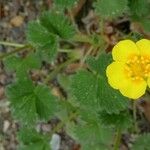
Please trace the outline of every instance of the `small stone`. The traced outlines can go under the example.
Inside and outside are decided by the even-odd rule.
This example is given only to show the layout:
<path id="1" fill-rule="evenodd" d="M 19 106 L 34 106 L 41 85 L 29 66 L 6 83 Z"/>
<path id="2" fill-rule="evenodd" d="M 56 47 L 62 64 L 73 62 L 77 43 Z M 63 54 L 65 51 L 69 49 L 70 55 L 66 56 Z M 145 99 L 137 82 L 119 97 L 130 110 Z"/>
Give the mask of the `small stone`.
<path id="1" fill-rule="evenodd" d="M 11 25 L 16 26 L 14 27 L 19 27 L 23 24 L 24 18 L 21 16 L 17 16 L 13 17 L 10 21 Z"/>
<path id="2" fill-rule="evenodd" d="M 50 140 L 51 149 L 54 150 L 59 150 L 60 149 L 61 137 L 57 134 L 53 134 L 52 137 L 51 142 Z"/>
<path id="3" fill-rule="evenodd" d="M 10 122 L 7 120 L 5 120 L 3 124 L 3 132 L 6 133 L 10 125 Z"/>
<path id="4" fill-rule="evenodd" d="M 0 100 L 4 98 L 4 87 L 2 86 L 0 86 Z"/>

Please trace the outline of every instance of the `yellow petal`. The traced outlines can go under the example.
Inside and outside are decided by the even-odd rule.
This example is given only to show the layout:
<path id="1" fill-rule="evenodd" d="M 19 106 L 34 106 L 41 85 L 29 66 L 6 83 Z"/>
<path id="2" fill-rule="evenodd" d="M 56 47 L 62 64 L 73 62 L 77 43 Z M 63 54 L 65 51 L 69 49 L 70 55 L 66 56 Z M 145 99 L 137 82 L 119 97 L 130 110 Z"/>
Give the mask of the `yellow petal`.
<path id="1" fill-rule="evenodd" d="M 150 40 L 145 39 L 141 39 L 143 40 L 138 40 L 140 41 L 136 42 L 137 47 L 138 47 L 141 55 L 149 55 L 150 57 Z"/>
<path id="2" fill-rule="evenodd" d="M 150 76 L 147 81 L 148 86 L 150 89 Z"/>
<path id="3" fill-rule="evenodd" d="M 139 51 L 136 45 L 133 41 L 129 40 L 122 40 L 124 41 L 120 41 L 117 45 L 115 45 L 112 51 L 112 55 L 114 60 L 116 61 L 120 61 L 125 62 L 133 55 L 138 55 L 139 53 Z"/>
<path id="4" fill-rule="evenodd" d="M 142 80 L 137 82 L 135 81 L 129 81 L 127 85 L 120 89 L 119 89 L 122 94 L 123 95 L 130 98 L 134 99 L 138 99 L 139 98 L 143 95 L 145 94 L 146 89 L 147 85 L 146 81 Z"/>
<path id="5" fill-rule="evenodd" d="M 126 78 L 126 76 L 124 70 L 125 64 L 121 62 L 114 62 L 112 63 L 107 67 L 106 72 L 106 76 L 107 74 L 109 84 L 114 88 L 117 89 L 121 88 L 124 84 L 125 86 L 127 81 L 128 82 Z"/>

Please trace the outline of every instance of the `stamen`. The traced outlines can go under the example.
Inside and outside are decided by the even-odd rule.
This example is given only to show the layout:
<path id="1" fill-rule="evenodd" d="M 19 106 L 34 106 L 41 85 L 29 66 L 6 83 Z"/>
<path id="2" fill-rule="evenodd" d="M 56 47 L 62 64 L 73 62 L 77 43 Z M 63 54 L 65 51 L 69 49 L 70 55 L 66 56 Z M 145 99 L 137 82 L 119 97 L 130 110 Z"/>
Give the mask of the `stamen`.
<path id="1" fill-rule="evenodd" d="M 134 57 L 130 57 L 130 60 L 129 58 L 126 64 L 128 65 L 125 68 L 125 72 L 128 78 L 131 78 L 133 81 L 147 79 L 149 76 L 150 78 L 150 58 L 146 56 L 147 57 L 143 56 L 132 56 Z"/>

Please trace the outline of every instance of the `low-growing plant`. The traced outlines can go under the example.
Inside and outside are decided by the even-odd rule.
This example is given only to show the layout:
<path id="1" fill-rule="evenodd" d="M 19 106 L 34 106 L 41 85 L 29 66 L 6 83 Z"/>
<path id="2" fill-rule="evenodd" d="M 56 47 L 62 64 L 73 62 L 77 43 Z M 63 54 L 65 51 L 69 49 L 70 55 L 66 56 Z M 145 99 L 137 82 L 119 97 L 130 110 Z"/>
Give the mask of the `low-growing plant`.
<path id="1" fill-rule="evenodd" d="M 83 33 L 73 19 L 71 10 L 78 2 L 78 0 L 54 0 L 53 7 L 48 11 L 43 12 L 37 20 L 29 22 L 26 32 L 27 44 L 8 44 L 18 48 L 13 51 L 9 52 L 0 56 L 5 66 L 6 71 L 13 73 L 13 81 L 6 88 L 6 95 L 10 103 L 11 111 L 13 116 L 18 122 L 20 126 L 18 136 L 19 144 L 18 148 L 21 150 L 47 150 L 51 149 L 50 145 L 50 141 L 54 133 L 59 133 L 63 128 L 67 134 L 77 142 L 82 150 L 118 150 L 121 142 L 121 136 L 126 133 L 139 135 L 131 149 L 136 150 L 144 150 L 144 147 L 148 150 L 150 137 L 148 133 L 143 135 L 139 134 L 138 123 L 136 117 L 136 100 L 145 94 L 147 89 L 147 84 L 150 88 L 150 41 L 145 39 L 139 40 L 146 36 L 135 32 L 122 35 L 119 43 L 115 45 L 111 53 L 105 53 L 108 46 L 108 41 L 104 34 L 104 25 L 107 20 L 115 21 L 120 17 L 125 17 L 131 22 L 138 22 L 144 33 L 150 32 L 150 23 L 149 19 L 150 9 L 150 4 L 149 0 L 101 0 L 93 1 L 93 10 L 98 19 L 100 30 L 96 33 Z M 48 133 L 44 134 L 36 130 L 36 125 L 40 122 L 47 122 L 54 118 L 58 118 L 58 123 Z M 73 62 L 77 62 L 77 68 L 74 72 L 68 73 L 62 70 Z M 58 95 L 54 94 L 53 88 L 54 83 L 58 84 L 62 93 Z M 64 61 L 58 63 L 57 59 L 59 55 L 64 56 Z M 36 70 L 39 74 L 39 79 L 33 77 Z M 43 76 L 42 70 L 47 68 L 47 74 Z M 82 46 L 87 47 L 83 52 Z M 7 45 L 6 41 L 0 43 Z"/>

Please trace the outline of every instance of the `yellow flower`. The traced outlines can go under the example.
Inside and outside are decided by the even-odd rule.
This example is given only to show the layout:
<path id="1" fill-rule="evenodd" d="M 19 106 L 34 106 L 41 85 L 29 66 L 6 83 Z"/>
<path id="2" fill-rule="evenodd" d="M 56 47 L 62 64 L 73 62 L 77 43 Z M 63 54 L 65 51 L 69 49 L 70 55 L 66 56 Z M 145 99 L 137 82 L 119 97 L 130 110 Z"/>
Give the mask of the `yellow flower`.
<path id="1" fill-rule="evenodd" d="M 133 41 L 129 40 L 125 40 L 121 41 L 116 45 L 114 47 L 112 51 L 112 54 L 114 62 L 113 62 L 107 67 L 106 72 L 106 76 L 107 74 L 109 84 L 114 88 L 119 90 L 124 96 L 134 99 L 136 99 L 140 97 L 145 93 L 147 86 L 150 87 L 150 40 L 144 39 L 142 39 L 135 43 Z"/>

